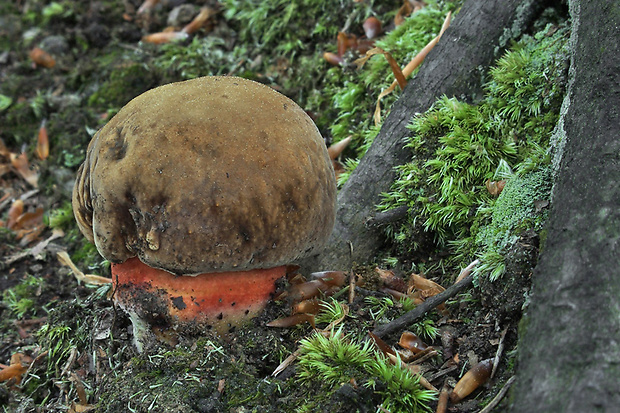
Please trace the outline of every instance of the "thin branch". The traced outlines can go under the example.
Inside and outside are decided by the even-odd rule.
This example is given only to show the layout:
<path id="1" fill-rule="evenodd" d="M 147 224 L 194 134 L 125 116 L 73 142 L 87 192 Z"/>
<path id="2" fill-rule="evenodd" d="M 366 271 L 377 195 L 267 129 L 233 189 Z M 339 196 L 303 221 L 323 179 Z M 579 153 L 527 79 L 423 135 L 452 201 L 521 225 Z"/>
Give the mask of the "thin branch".
<path id="1" fill-rule="evenodd" d="M 477 413 L 490 413 L 499 403 L 505 395 L 514 381 L 516 377 L 512 376 L 506 383 L 500 391 L 491 401 L 486 407 Z"/>
<path id="2" fill-rule="evenodd" d="M 460 279 L 465 271 L 469 272 L 465 277 L 442 292 L 426 299 L 424 302 L 402 316 L 384 325 L 376 327 L 373 332 L 376 336 L 381 337 L 385 336 L 394 332 L 405 328 L 416 321 L 425 314 L 471 285 L 473 281 L 473 275 L 471 269 L 478 263 L 477 259 L 461 272 Z"/>

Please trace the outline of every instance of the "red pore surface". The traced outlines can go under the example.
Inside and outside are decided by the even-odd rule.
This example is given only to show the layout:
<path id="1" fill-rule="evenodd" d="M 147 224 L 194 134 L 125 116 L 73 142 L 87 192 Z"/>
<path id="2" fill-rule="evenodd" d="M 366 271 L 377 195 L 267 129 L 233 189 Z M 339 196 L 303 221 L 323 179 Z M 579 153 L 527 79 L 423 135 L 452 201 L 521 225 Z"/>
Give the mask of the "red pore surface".
<path id="1" fill-rule="evenodd" d="M 172 328 L 180 332 L 184 330 L 193 333 L 213 328 L 222 334 L 255 316 L 262 311 L 275 290 L 275 281 L 286 274 L 286 265 L 270 269 L 262 269 L 234 272 L 206 273 L 195 276 L 177 276 L 166 271 L 149 267 L 135 256 L 120 264 L 112 264 L 112 270 L 114 289 L 114 300 L 129 313 L 157 328 Z"/>

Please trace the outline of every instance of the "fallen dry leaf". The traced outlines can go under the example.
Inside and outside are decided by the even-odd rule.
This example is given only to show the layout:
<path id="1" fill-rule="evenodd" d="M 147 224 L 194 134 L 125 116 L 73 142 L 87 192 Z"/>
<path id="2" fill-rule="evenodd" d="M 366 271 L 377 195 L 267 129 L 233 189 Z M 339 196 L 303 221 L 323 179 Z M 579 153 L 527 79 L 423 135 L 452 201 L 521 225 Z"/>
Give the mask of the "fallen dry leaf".
<path id="1" fill-rule="evenodd" d="M 35 65 L 47 68 L 53 68 L 55 65 L 55 59 L 48 53 L 41 48 L 35 47 L 29 52 L 29 56 Z"/>
<path id="2" fill-rule="evenodd" d="M 189 35 L 187 33 L 180 31 L 165 31 L 163 32 L 155 33 L 147 35 L 141 38 L 143 42 L 157 44 L 162 44 L 171 42 L 184 40 L 188 38 Z"/>
<path id="3" fill-rule="evenodd" d="M 8 219 L 6 225 L 7 228 L 12 229 L 15 227 L 17 220 L 23 213 L 24 208 L 24 204 L 23 200 L 19 199 L 14 201 L 9 210 L 8 215 Z"/>
<path id="4" fill-rule="evenodd" d="M 10 365 L 6 366 L 0 370 L 0 382 L 6 381 L 13 380 L 15 384 L 21 383 L 22 375 L 28 370 L 30 363 L 22 353 L 15 353 L 11 356 Z"/>
<path id="5" fill-rule="evenodd" d="M 35 153 L 39 159 L 44 160 L 49 156 L 49 142 L 48 135 L 46 127 L 46 122 L 47 121 L 43 120 L 40 127 L 38 134 L 37 143 Z"/>
<path id="6" fill-rule="evenodd" d="M 36 189 L 38 186 L 38 173 L 31 169 L 30 170 L 28 159 L 26 153 L 22 153 L 19 155 L 12 153 L 9 156 L 12 165 L 15 171 L 27 182 Z"/>

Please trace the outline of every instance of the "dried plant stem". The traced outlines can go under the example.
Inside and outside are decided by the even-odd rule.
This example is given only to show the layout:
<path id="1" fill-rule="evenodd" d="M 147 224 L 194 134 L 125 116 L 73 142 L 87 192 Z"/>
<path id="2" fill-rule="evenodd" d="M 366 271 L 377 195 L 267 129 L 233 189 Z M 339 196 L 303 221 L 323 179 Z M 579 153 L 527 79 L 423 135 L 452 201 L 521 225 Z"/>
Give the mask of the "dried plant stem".
<path id="1" fill-rule="evenodd" d="M 498 363 L 499 365 L 499 360 L 503 351 L 505 338 L 508 328 L 505 328 L 502 332 L 500 338 L 493 365 L 493 367 L 490 378 L 493 378 L 497 369 Z"/>

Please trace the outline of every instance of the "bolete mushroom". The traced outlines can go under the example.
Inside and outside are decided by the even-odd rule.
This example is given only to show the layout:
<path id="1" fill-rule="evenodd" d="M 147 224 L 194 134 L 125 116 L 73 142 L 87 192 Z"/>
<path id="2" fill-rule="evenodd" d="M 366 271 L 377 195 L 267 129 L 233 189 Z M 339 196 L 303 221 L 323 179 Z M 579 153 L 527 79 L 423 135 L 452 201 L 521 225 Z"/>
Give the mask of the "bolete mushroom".
<path id="1" fill-rule="evenodd" d="M 234 77 L 204 77 L 165 85 L 146 92 L 129 102 L 94 136 L 88 147 L 86 158 L 79 170 L 73 193 L 73 208 L 80 230 L 112 264 L 114 299 L 132 318 L 135 330 L 141 323 L 163 330 L 171 329 L 196 333 L 212 328 L 222 333 L 261 312 L 275 288 L 274 282 L 285 274 L 286 266 L 297 259 L 319 251 L 331 233 L 334 223 L 336 190 L 334 172 L 323 140 L 312 120 L 296 103 L 269 87 L 253 81 Z"/>

